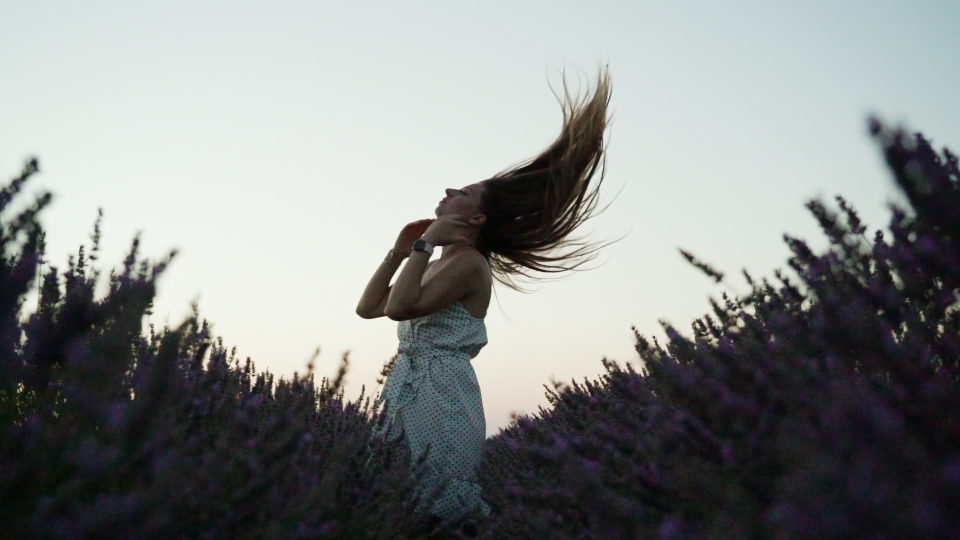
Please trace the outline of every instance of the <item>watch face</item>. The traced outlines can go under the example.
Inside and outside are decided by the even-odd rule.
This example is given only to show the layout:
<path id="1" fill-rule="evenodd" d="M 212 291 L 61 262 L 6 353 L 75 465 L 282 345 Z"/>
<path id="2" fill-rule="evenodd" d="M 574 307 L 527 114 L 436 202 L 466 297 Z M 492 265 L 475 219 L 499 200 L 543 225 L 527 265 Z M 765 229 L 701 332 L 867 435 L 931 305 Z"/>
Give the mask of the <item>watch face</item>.
<path id="1" fill-rule="evenodd" d="M 433 251 L 433 246 L 432 246 L 424 240 L 419 239 L 414 242 L 412 249 L 414 251 L 418 251 L 427 253 L 428 255 L 432 255 Z"/>

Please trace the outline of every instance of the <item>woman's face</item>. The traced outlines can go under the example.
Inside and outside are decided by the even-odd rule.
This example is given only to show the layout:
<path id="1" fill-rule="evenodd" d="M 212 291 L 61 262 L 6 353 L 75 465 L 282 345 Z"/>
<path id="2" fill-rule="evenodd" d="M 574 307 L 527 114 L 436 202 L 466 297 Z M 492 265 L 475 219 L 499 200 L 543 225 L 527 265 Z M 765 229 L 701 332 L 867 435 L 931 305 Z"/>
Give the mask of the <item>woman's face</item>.
<path id="1" fill-rule="evenodd" d="M 445 189 L 446 195 L 440 202 L 435 211 L 436 217 L 446 216 L 457 217 L 459 220 L 478 225 L 482 224 L 484 218 L 479 212 L 481 194 L 484 188 L 482 183 L 475 183 L 459 189 Z"/>

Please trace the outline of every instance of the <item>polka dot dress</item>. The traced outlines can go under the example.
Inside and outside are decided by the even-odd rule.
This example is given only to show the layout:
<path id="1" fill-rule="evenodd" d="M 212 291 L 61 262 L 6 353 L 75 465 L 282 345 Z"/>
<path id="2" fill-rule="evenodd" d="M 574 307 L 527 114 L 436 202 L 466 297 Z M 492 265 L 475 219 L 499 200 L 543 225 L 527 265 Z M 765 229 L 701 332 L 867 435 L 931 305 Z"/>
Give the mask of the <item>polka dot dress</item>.
<path id="1" fill-rule="evenodd" d="M 386 381 L 381 397 L 387 406 L 388 421 L 387 434 L 392 438 L 404 433 L 410 446 L 414 462 L 427 452 L 425 475 L 420 486 L 423 493 L 431 493 L 440 486 L 445 486 L 428 512 L 447 521 L 476 512 L 489 514 L 489 507 L 481 500 L 481 489 L 476 480 L 476 469 L 480 461 L 485 435 L 485 421 L 480 391 L 476 375 L 470 362 L 488 341 L 483 319 L 474 318 L 458 301 L 440 311 L 417 319 L 400 322 L 398 328 L 399 354 Z"/>

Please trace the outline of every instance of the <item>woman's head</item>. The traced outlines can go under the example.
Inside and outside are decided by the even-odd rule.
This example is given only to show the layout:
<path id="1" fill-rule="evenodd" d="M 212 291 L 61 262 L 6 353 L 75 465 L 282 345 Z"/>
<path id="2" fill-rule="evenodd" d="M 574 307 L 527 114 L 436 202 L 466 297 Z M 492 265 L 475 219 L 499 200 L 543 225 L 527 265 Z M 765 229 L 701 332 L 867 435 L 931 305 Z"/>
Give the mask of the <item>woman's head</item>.
<path id="1" fill-rule="evenodd" d="M 461 221 L 476 227 L 482 226 L 485 221 L 485 217 L 480 210 L 482 195 L 484 187 L 482 182 L 458 188 L 449 188 L 445 190 L 445 197 L 439 202 L 434 214 L 439 218 L 445 216 L 455 217 Z"/>
<path id="2" fill-rule="evenodd" d="M 571 232 L 595 213 L 605 151 L 604 138 L 608 123 L 608 108 L 611 92 L 609 76 L 606 70 L 601 70 L 593 93 L 581 99 L 572 99 L 564 81 L 564 95 L 558 96 L 563 112 L 563 124 L 558 138 L 543 152 L 531 160 L 474 185 L 482 188 L 473 194 L 479 198 L 476 213 L 484 216 L 483 226 L 478 230 L 477 248 L 489 258 L 494 274 L 499 281 L 513 288 L 518 288 L 513 278 L 517 276 L 534 277 L 533 273 L 556 273 L 574 269 L 594 257 L 599 246 L 569 236 Z M 596 182 L 590 183 L 599 170 Z"/>

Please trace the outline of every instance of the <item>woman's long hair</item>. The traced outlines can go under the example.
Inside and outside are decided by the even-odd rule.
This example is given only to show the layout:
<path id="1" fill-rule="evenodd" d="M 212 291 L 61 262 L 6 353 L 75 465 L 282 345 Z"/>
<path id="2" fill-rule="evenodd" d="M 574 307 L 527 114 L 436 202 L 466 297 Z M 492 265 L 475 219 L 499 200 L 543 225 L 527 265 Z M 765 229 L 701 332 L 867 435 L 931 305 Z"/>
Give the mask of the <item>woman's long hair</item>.
<path id="1" fill-rule="evenodd" d="M 579 98 L 571 97 L 565 77 L 563 83 L 563 95 L 556 95 L 563 109 L 563 124 L 558 138 L 544 151 L 529 161 L 502 172 L 483 182 L 480 210 L 486 215 L 486 221 L 479 234 L 476 247 L 488 258 L 495 279 L 509 287 L 520 290 L 515 278 L 521 276 L 528 279 L 543 278 L 535 274 L 549 274 L 573 270 L 595 257 L 600 246 L 580 238 L 571 238 L 570 234 L 585 221 L 595 215 L 605 160 L 604 136 L 607 130 L 611 85 L 607 69 L 601 69 L 593 93 Z"/>

